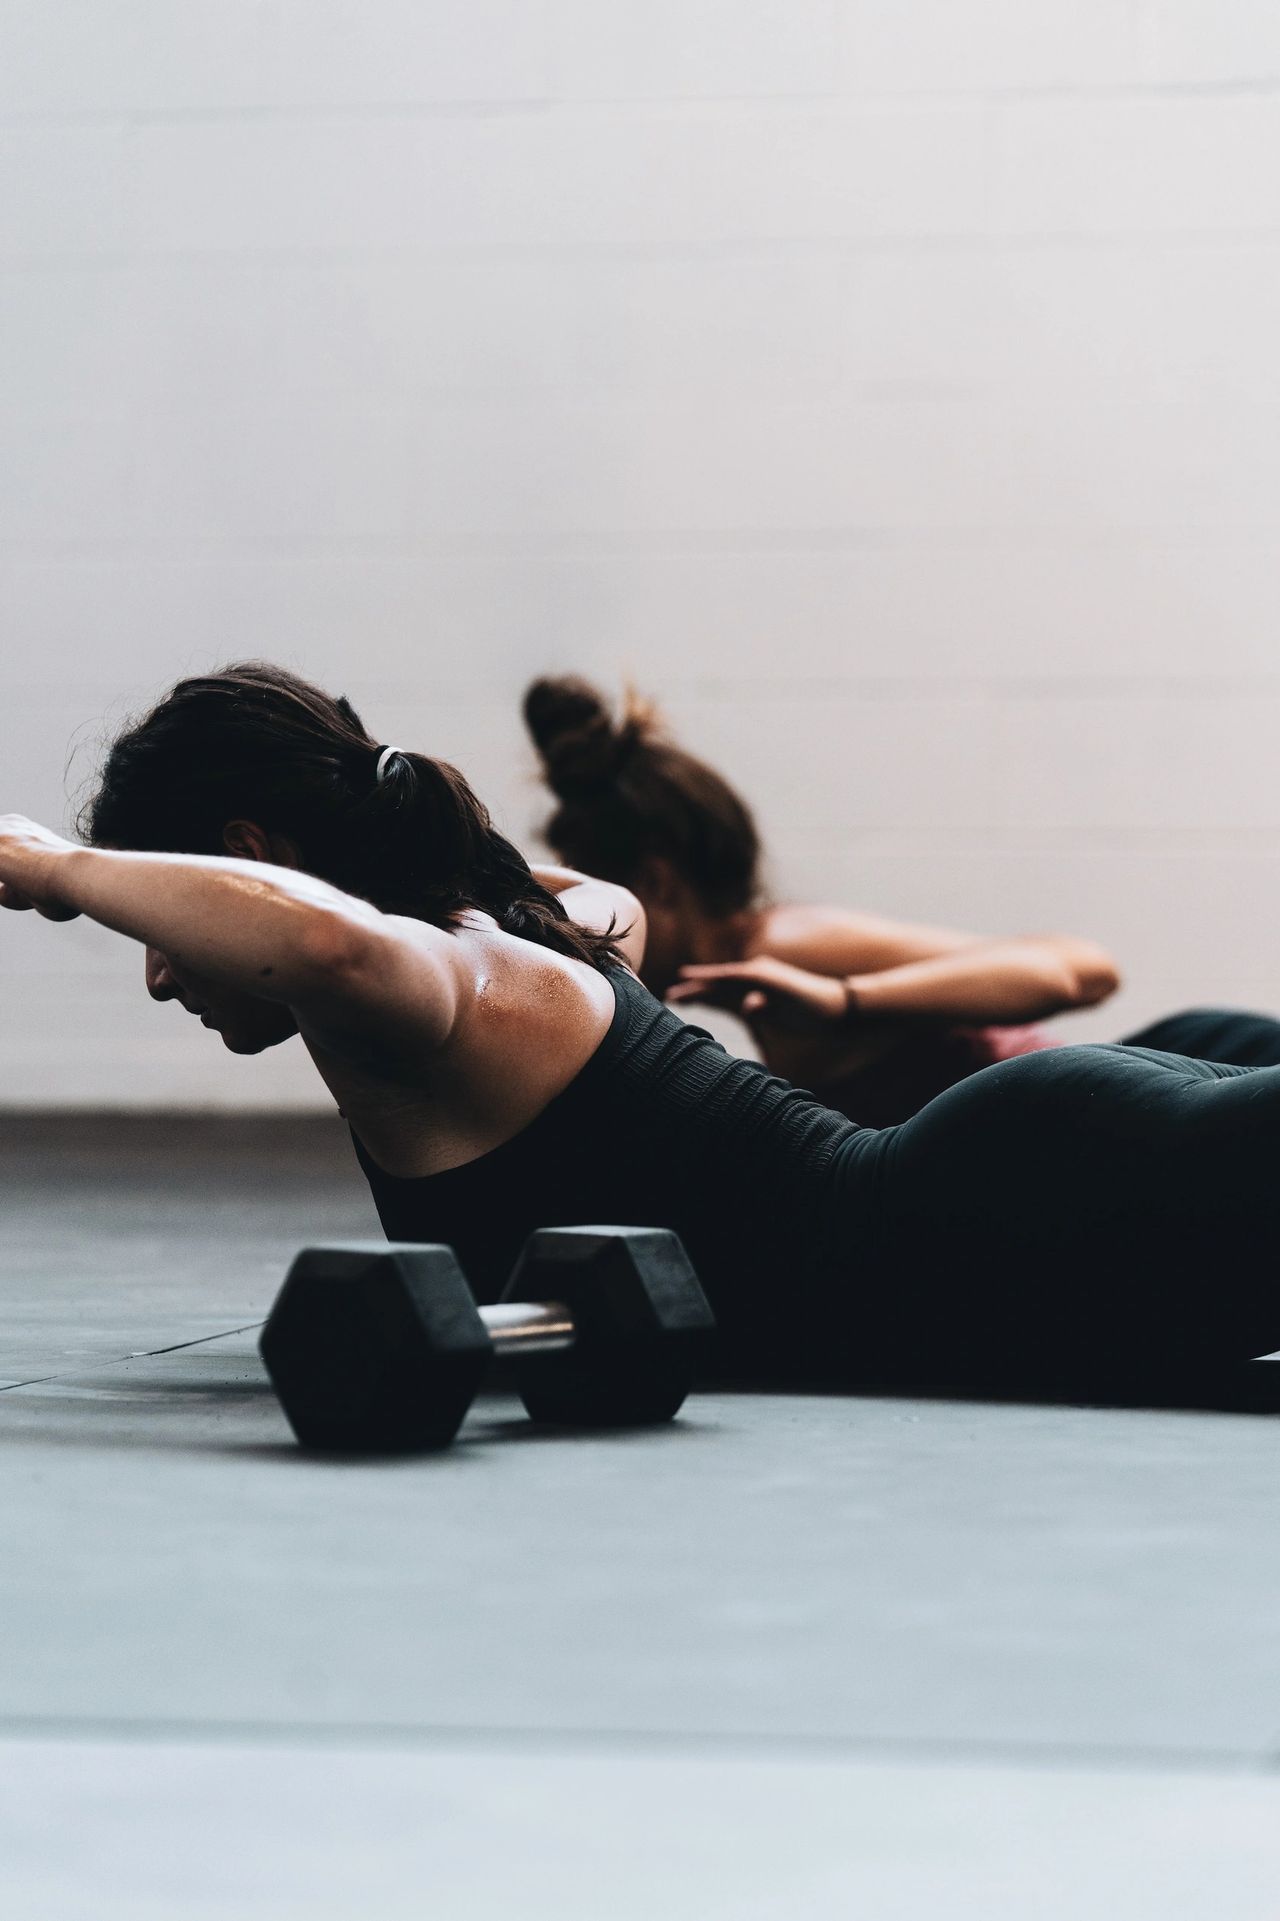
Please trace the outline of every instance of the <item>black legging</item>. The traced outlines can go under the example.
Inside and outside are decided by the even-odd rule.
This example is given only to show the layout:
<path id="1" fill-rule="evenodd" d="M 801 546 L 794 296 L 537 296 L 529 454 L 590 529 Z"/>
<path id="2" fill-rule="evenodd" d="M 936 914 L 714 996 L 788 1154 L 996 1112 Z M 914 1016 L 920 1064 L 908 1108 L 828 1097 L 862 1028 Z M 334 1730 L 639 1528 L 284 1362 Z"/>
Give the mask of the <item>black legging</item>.
<path id="1" fill-rule="evenodd" d="M 1252 1067 L 1280 1065 L 1280 1020 L 1251 1012 L 1217 1008 L 1193 1008 L 1161 1019 L 1123 1039 L 1122 1043 L 1195 1059 Z"/>
<path id="2" fill-rule="evenodd" d="M 1280 1062 L 1280 1023 L 1208 1011 L 1173 1017 L 1156 1028 L 1166 1045 L 1180 1021 L 1184 1040 L 1248 1056 L 1234 1063 L 1207 1061 L 1128 1043 L 1053 1049 L 996 1065 L 959 1082 L 898 1128 L 887 1130 L 874 1310 L 862 1334 L 882 1377 L 1052 1381 L 1167 1370 L 1198 1371 L 1280 1349 L 1280 1065 L 1254 1065 L 1258 1055 Z"/>

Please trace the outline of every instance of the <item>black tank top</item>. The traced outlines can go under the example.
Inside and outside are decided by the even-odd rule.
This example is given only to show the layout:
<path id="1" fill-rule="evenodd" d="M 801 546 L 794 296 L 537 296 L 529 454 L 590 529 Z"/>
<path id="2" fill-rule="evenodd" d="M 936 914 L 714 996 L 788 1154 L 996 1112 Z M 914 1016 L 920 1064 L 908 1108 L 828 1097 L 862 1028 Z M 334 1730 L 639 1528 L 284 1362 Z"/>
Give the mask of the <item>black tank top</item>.
<path id="1" fill-rule="evenodd" d="M 730 1055 L 708 1032 L 684 1023 L 623 969 L 608 974 L 617 1000 L 611 1024 L 596 1052 L 567 1088 L 515 1137 L 477 1160 L 429 1177 L 390 1176 L 354 1141 L 385 1232 L 392 1241 L 449 1243 L 456 1250 L 478 1299 L 489 1302 L 500 1294 L 526 1236 L 538 1226 L 605 1223 L 667 1227 L 681 1236 L 717 1314 L 723 1362 L 777 1369 L 789 1350 L 811 1371 L 816 1341 L 831 1337 L 832 1295 L 856 1297 L 858 1270 L 875 1255 L 880 1166 L 893 1135 L 859 1127 L 752 1062 Z"/>

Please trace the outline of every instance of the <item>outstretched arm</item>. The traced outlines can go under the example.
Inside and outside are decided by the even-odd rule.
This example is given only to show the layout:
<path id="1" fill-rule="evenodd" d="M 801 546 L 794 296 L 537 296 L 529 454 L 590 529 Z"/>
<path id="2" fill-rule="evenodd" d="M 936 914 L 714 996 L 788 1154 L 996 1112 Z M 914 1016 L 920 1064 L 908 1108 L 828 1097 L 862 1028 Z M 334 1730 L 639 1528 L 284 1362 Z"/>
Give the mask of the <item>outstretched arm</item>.
<path id="1" fill-rule="evenodd" d="M 447 1038 L 456 1015 L 461 978 L 446 937 L 436 929 L 391 917 L 309 875 L 254 860 L 89 849 L 64 840 L 20 816 L 0 816 L 0 907 L 34 910 L 59 921 L 81 914 L 159 951 L 193 973 L 263 999 L 288 1004 L 302 1025 L 375 1037 L 394 1028 L 403 1044 L 439 1045 Z"/>

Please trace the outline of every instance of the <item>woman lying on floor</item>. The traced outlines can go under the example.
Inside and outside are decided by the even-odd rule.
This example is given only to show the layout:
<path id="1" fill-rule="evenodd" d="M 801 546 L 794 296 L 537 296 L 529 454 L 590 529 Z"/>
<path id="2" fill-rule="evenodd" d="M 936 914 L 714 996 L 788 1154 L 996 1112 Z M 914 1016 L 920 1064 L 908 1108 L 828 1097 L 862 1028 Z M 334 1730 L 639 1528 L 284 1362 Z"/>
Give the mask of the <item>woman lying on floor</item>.
<path id="1" fill-rule="evenodd" d="M 145 945 L 148 991 L 202 1019 L 234 1053 L 255 1054 L 298 1033 L 345 1117 L 389 1237 L 453 1243 L 482 1299 L 497 1294 L 525 1236 L 537 1225 L 607 1222 L 670 1227 L 683 1237 L 719 1318 L 724 1363 L 757 1374 L 889 1381 L 933 1373 L 1016 1382 L 1243 1359 L 1280 1346 L 1280 1293 L 1271 1267 L 1280 1238 L 1280 1069 L 1217 1066 L 1134 1048 L 1084 1046 L 1024 1055 L 969 1076 L 901 1127 L 863 1129 L 685 1024 L 639 983 L 644 917 L 629 894 L 573 873 L 533 874 L 452 767 L 378 742 L 349 706 L 273 667 L 254 665 L 183 682 L 114 745 L 85 823 L 92 846 L 76 846 L 16 815 L 0 821 L 0 904 L 60 920 L 83 914 Z"/>
<path id="2" fill-rule="evenodd" d="M 1097 943 L 1063 935 L 993 940 L 831 906 L 767 903 L 762 896 L 760 843 L 750 810 L 723 777 L 667 737 L 651 705 L 630 698 L 619 723 L 595 688 L 576 678 L 535 681 L 525 698 L 525 717 L 558 805 L 544 832 L 559 859 L 631 889 L 647 912 L 648 934 L 642 977 L 656 996 L 729 1008 L 746 1022 L 765 1065 L 865 1126 L 905 1121 L 935 1095 L 986 1065 L 1061 1043 L 1040 1022 L 1105 1000 L 1120 982 L 1113 960 Z M 1268 1016 L 1194 1008 L 1124 1037 L 1125 1044 L 1246 1065 L 1280 1065 L 1280 1023 Z"/>

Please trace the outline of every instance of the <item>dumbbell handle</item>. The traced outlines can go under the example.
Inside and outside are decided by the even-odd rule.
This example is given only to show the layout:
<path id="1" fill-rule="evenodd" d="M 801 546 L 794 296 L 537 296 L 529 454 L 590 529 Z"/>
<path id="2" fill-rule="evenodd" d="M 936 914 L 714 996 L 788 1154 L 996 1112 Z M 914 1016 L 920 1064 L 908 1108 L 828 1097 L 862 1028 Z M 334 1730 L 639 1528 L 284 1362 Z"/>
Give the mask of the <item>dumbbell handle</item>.
<path id="1" fill-rule="evenodd" d="M 496 1351 L 501 1356 L 560 1350 L 570 1347 L 575 1340 L 576 1330 L 570 1310 L 563 1302 L 550 1301 L 538 1303 L 502 1303 L 481 1307 L 480 1315 Z"/>

